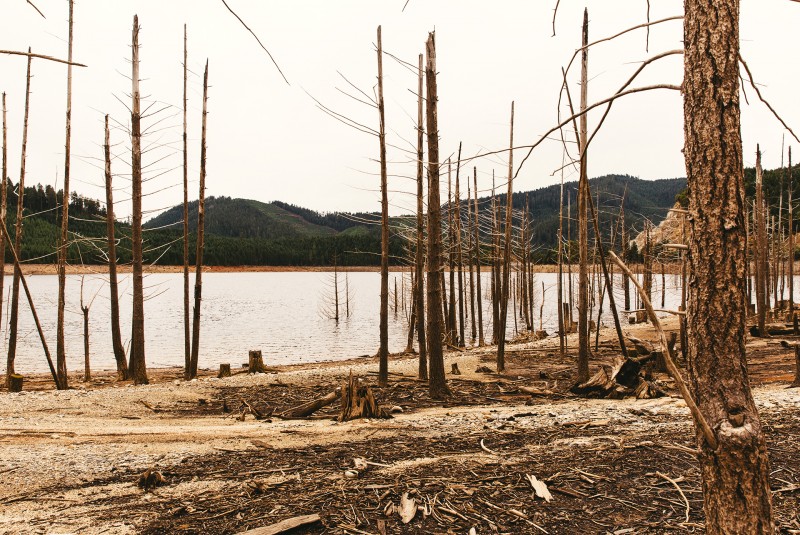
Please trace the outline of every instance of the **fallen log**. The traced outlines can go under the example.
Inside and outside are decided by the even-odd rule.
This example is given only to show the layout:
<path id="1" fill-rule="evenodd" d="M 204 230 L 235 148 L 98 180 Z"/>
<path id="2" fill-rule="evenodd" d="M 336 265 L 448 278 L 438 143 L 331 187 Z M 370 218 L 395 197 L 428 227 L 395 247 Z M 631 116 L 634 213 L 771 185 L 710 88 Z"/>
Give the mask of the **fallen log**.
<path id="1" fill-rule="evenodd" d="M 278 535 L 289 532 L 298 528 L 309 526 L 319 523 L 321 520 L 318 514 L 306 515 L 289 518 L 274 524 L 241 532 L 237 535 Z"/>
<path id="2" fill-rule="evenodd" d="M 278 417 L 285 418 L 301 418 L 309 416 L 318 410 L 332 404 L 340 397 L 341 389 L 337 388 L 332 392 L 324 396 L 300 405 L 289 409 L 281 413 Z"/>

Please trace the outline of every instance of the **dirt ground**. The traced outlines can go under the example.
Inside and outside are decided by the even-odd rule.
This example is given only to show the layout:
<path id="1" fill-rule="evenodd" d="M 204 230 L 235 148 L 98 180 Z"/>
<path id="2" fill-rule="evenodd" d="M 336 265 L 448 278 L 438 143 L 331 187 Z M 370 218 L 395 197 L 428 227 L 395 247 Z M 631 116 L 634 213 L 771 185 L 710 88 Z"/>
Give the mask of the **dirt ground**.
<path id="1" fill-rule="evenodd" d="M 0 533 L 154 533 L 219 534 L 237 533 L 299 515 L 319 514 L 321 522 L 292 533 L 327 534 L 476 534 L 579 533 L 622 534 L 703 533 L 701 480 L 694 453 L 695 441 L 689 414 L 666 375 L 656 377 L 661 387 L 674 395 L 650 400 L 607 400 L 579 398 L 569 393 L 574 357 L 560 357 L 557 339 L 510 344 L 505 374 L 476 372 L 481 365 L 493 368 L 494 347 L 446 354 L 451 397 L 444 401 L 431 400 L 424 384 L 415 379 L 417 363 L 413 355 L 393 358 L 389 387 L 376 387 L 374 359 L 280 368 L 264 374 L 217 379 L 209 370 L 195 381 L 182 381 L 179 369 L 152 372 L 153 385 L 133 387 L 105 372 L 86 385 L 75 376 L 71 391 L 55 392 L 46 376 L 31 378 L 21 394 L 0 393 Z M 786 388 L 794 376 L 794 353 L 779 344 L 792 336 L 751 341 L 748 345 L 751 380 L 769 444 L 775 515 L 780 533 L 800 533 L 800 389 Z M 338 401 L 307 419 L 281 419 L 275 414 L 333 391 L 352 372 L 365 378 L 382 406 L 392 411 L 392 418 L 337 423 Z M 614 358 L 613 333 L 605 333 L 592 361 L 593 368 Z M 164 483 L 146 492 L 137 485 L 141 474 L 152 467 L 164 476 Z M 417 502 L 417 514 L 405 525 L 396 511 L 406 493 Z M 529 476 L 545 481 L 553 497 L 549 502 L 535 496 Z M 650 326 L 630 326 L 624 330 L 637 338 L 656 339 Z M 519 391 L 522 386 L 539 388 L 547 394 L 535 397 Z M 242 409 L 248 405 L 267 417 L 258 420 Z M 454 361 L 463 375 L 449 374 Z"/>

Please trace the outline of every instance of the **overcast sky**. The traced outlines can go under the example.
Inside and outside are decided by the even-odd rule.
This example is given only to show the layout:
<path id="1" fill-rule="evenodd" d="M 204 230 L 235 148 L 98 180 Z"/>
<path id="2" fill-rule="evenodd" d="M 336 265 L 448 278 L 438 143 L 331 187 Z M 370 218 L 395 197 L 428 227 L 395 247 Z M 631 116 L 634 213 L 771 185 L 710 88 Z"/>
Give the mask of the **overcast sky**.
<path id="1" fill-rule="evenodd" d="M 645 0 L 561 1 L 553 37 L 552 16 L 556 1 L 425 1 L 407 0 L 228 1 L 266 45 L 291 83 L 287 85 L 262 49 L 219 0 L 78 0 L 75 6 L 74 59 L 89 66 L 73 70 L 72 188 L 87 196 L 104 199 L 101 167 L 104 113 L 119 126 L 113 131 L 118 216 L 129 214 L 128 122 L 130 40 L 133 14 L 139 14 L 143 92 L 160 112 L 144 122 L 152 127 L 146 143 L 155 148 L 144 157 L 151 179 L 144 185 L 149 215 L 182 201 L 180 162 L 183 24 L 189 25 L 190 198 L 197 198 L 202 69 L 207 58 L 210 66 L 207 194 L 268 200 L 281 200 L 322 211 L 378 211 L 378 138 L 351 129 L 321 112 L 310 96 L 365 125 L 377 128 L 378 112 L 341 93 L 359 94 L 337 72 L 370 95 L 376 90 L 376 27 L 383 25 L 383 49 L 415 66 L 429 31 L 436 29 L 439 91 L 439 121 L 442 158 L 455 153 L 461 140 L 465 157 L 507 147 L 510 101 L 516 101 L 515 145 L 529 144 L 557 123 L 561 71 L 579 45 L 583 7 L 589 7 L 591 41 L 646 21 Z M 660 90 L 631 96 L 616 104 L 589 152 L 589 176 L 625 172 L 648 180 L 684 176 L 681 96 L 676 91 Z M 795 33 L 800 21 L 800 4 L 782 0 L 743 0 L 741 18 L 742 54 L 758 80 L 763 95 L 800 134 L 800 109 L 796 105 L 797 71 L 784 60 L 795 55 Z M 62 183 L 67 68 L 51 62 L 34 61 L 26 184 Z M 407 151 L 415 145 L 416 74 L 387 56 L 384 65 L 388 137 L 389 165 L 392 213 L 412 210 L 415 164 Z M 626 81 L 642 60 L 664 51 L 682 48 L 681 20 L 652 26 L 648 53 L 643 29 L 590 50 L 589 102 L 606 98 Z M 47 18 L 43 19 L 23 0 L 4 0 L 0 20 L 0 49 L 25 50 L 66 58 L 67 0 L 35 0 Z M 754 163 L 755 142 L 761 142 L 765 168 L 780 166 L 783 129 L 748 86 L 749 106 L 743 103 L 742 122 L 746 166 Z M 26 59 L 2 55 L 0 59 L 0 90 L 8 94 L 9 176 L 18 182 Z M 537 150 L 520 173 L 514 190 L 530 190 L 559 182 L 563 147 L 554 139 Z M 634 86 L 682 82 L 682 56 L 672 56 L 648 67 Z M 506 154 L 475 160 L 480 190 L 487 191 L 496 172 L 498 185 L 506 179 Z M 682 14 L 683 1 L 652 1 L 651 20 Z M 569 76 L 573 98 L 577 100 L 579 71 L 576 63 Z M 601 111 L 590 115 L 590 128 L 597 124 Z M 564 178 L 575 179 L 575 172 L 568 168 Z M 526 151 L 514 152 L 517 165 Z"/>

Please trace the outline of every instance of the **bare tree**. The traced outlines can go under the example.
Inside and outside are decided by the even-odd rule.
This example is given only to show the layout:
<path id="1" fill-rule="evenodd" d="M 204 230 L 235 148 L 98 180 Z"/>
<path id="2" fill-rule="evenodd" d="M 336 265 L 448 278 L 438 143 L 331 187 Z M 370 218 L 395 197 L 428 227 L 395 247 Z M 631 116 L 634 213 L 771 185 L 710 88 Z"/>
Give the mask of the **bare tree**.
<path id="1" fill-rule="evenodd" d="M 428 258 L 427 263 L 428 329 L 426 335 L 428 343 L 429 369 L 429 391 L 432 398 L 440 399 L 449 395 L 449 389 L 446 382 L 442 349 L 442 318 L 437 311 L 441 310 L 442 296 L 440 280 L 441 274 L 439 264 L 441 260 L 441 208 L 439 190 L 439 159 L 437 102 L 435 33 L 431 32 L 426 43 L 426 118 L 428 145 Z"/>
<path id="2" fill-rule="evenodd" d="M 500 300 L 500 319 L 497 355 L 497 372 L 505 371 L 505 339 L 508 311 L 508 305 L 510 285 L 511 253 L 512 221 L 513 197 L 513 142 L 514 120 L 514 104 L 512 100 L 511 109 L 509 150 L 508 177 L 505 220 L 505 232 L 503 258 L 503 276 Z"/>
<path id="3" fill-rule="evenodd" d="M 56 355 L 59 389 L 66 389 L 68 380 L 67 375 L 64 324 L 66 275 L 65 270 L 68 247 L 68 225 L 70 173 L 71 139 L 72 63 L 73 55 L 73 14 L 74 0 L 69 0 L 68 41 L 68 55 L 67 78 L 66 132 L 65 151 L 64 179 L 62 209 L 61 230 L 58 251 L 58 300 L 57 323 L 57 348 Z"/>
<path id="4" fill-rule="evenodd" d="M 388 382 L 388 268 L 389 246 L 387 172 L 386 143 L 385 132 L 385 112 L 383 92 L 383 83 L 381 27 L 377 27 L 378 85 L 379 136 L 380 154 L 381 194 L 381 272 L 380 301 L 380 326 L 379 367 L 378 382 L 380 386 L 386 386 Z"/>
<path id="5" fill-rule="evenodd" d="M 482 293 L 481 290 L 481 253 L 479 231 L 479 215 L 478 200 L 477 177 L 477 170 L 475 166 L 473 169 L 474 201 L 474 260 L 476 267 L 476 286 L 477 306 L 478 328 L 478 346 L 485 346 L 483 327 Z"/>
<path id="6" fill-rule="evenodd" d="M 23 230 L 24 192 L 28 127 L 30 100 L 31 66 L 32 58 L 29 54 L 27 63 L 25 103 L 23 126 L 20 171 L 20 179 L 18 185 L 17 205 L 15 227 L 14 254 L 17 259 L 21 254 L 21 243 Z M 15 373 L 15 361 L 18 330 L 19 294 L 21 271 L 17 262 L 15 263 L 15 268 L 12 286 L 7 362 L 7 387 L 10 376 Z M 57 373 L 54 373 L 57 388 L 60 384 L 57 377 Z"/>
<path id="7" fill-rule="evenodd" d="M 188 62 L 188 46 L 187 27 L 184 23 L 183 83 L 183 133 L 182 137 L 183 147 L 183 286 L 184 320 L 185 376 L 189 377 L 191 368 L 191 337 L 190 314 L 190 300 L 189 289 L 190 285 L 189 270 L 189 221 L 188 198 L 188 137 L 187 133 L 188 111 L 187 84 Z"/>
<path id="8" fill-rule="evenodd" d="M 685 157 L 689 191 L 689 215 L 690 235 L 688 260 L 691 274 L 688 308 L 688 353 L 690 386 L 700 411 L 715 432 L 716 444 L 712 444 L 698 431 L 703 489 L 706 532 L 711 535 L 740 533 L 771 534 L 773 529 L 768 456 L 763 432 L 748 380 L 745 353 L 745 236 L 743 168 L 739 98 L 739 0 L 686 0 L 684 28 L 684 105 Z"/>
<path id="9" fill-rule="evenodd" d="M 428 369 L 425 324 L 425 307 L 424 290 L 425 286 L 423 276 L 425 252 L 424 237 L 424 208 L 423 204 L 424 176 L 423 158 L 424 130 L 423 90 L 424 76 L 423 57 L 421 53 L 418 58 L 418 95 L 417 140 L 417 222 L 415 268 L 416 279 L 415 298 L 417 313 L 417 331 L 419 351 L 418 377 L 422 380 L 428 380 Z"/>
<path id="10" fill-rule="evenodd" d="M 207 123 L 208 77 L 208 59 L 205 66 L 203 82 L 203 99 L 202 112 L 199 189 L 197 235 L 194 299 L 191 362 L 189 373 L 189 379 L 197 376 L 199 357 L 200 325 L 202 296 L 202 263 L 204 247 L 205 195 L 207 142 L 206 141 Z"/>
<path id="11" fill-rule="evenodd" d="M 756 298 L 758 329 L 760 336 L 766 336 L 766 317 L 768 294 L 767 271 L 768 267 L 767 262 L 768 257 L 765 207 L 763 193 L 763 178 L 761 166 L 761 149 L 757 147 L 756 156 L 756 163 L 755 204 L 753 214 L 756 233 L 755 261 L 756 265 Z"/>
<path id="12" fill-rule="evenodd" d="M 114 207 L 112 183 L 109 116 L 105 115 L 105 140 L 104 149 L 105 171 L 107 243 L 108 249 L 110 304 L 112 343 L 117 369 L 117 380 L 124 380 L 129 379 L 129 374 L 125 352 L 122 342 L 120 329 L 119 302 L 117 272 L 116 244 Z"/>
<path id="13" fill-rule="evenodd" d="M 579 269 L 578 312 L 579 348 L 576 379 L 579 384 L 589 380 L 589 346 L 588 303 L 589 295 L 588 280 L 588 198 L 590 194 L 588 184 L 587 156 L 585 148 L 587 141 L 587 113 L 586 113 L 588 94 L 588 10 L 585 8 L 582 30 L 581 70 L 580 119 L 580 172 L 578 196 L 579 252 Z"/>
<path id="14" fill-rule="evenodd" d="M 8 184 L 7 151 L 7 120 L 6 93 L 2 92 L 2 164 L 0 168 L 1 177 L 0 178 L 0 225 L 5 228 L 7 220 L 7 192 Z M 0 232 L 0 326 L 2 323 L 2 309 L 4 289 L 5 255 L 6 247 L 5 233 Z"/>
<path id="15" fill-rule="evenodd" d="M 141 123 L 139 63 L 139 48 L 138 39 L 139 31 L 138 16 L 134 15 L 132 35 L 132 93 L 131 132 L 132 148 L 131 152 L 132 186 L 132 238 L 133 290 L 132 329 L 132 338 L 130 350 L 130 371 L 136 384 L 148 384 L 145 354 L 143 273 L 142 210 L 142 170 Z"/>

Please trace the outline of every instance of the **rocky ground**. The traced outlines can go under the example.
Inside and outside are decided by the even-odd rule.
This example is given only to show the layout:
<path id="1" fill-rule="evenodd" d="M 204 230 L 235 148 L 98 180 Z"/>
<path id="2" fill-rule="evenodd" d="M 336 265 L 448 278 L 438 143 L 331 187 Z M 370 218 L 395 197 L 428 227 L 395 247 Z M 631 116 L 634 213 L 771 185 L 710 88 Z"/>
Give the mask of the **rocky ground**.
<path id="1" fill-rule="evenodd" d="M 118 383 L 106 372 L 87 385 L 74 378 L 71 391 L 53 391 L 45 376 L 27 382 L 23 394 L 0 393 L 0 533 L 236 533 L 301 515 L 318 514 L 321 521 L 295 533 L 513 533 L 703 533 L 702 499 L 693 428 L 685 404 L 675 396 L 649 400 L 579 399 L 568 392 L 574 362 L 559 355 L 557 339 L 511 344 L 505 374 L 475 372 L 481 366 L 492 368 L 493 348 L 448 353 L 446 370 L 456 361 L 463 375 L 448 375 L 452 396 L 444 402 L 429 399 L 425 385 L 415 379 L 417 363 L 412 356 L 394 358 L 389 387 L 377 388 L 373 373 L 378 367 L 373 359 L 283 368 L 264 374 L 217 379 L 208 372 L 198 380 L 184 382 L 176 369 L 151 374 L 155 383 L 144 387 Z M 773 338 L 748 344 L 751 379 L 769 443 L 776 517 L 781 533 L 800 533 L 800 390 L 786 388 L 793 377 L 793 354 Z M 275 414 L 333 391 L 351 371 L 367 379 L 381 405 L 395 411 L 392 418 L 337 423 L 338 402 L 305 419 L 281 419 Z M 165 480 L 147 492 L 136 484 L 147 469 L 160 472 Z M 614 338 L 602 340 L 591 365 L 611 361 Z M 399 512 L 402 498 L 415 500 L 417 514 L 404 525 Z M 529 475 L 545 482 L 553 496 L 550 502 L 535 496 Z M 625 329 L 638 338 L 655 338 L 648 326 Z M 526 395 L 519 387 L 534 387 L 546 393 L 539 396 Z M 272 416 L 256 420 L 247 406 Z M 660 385 L 671 393 L 671 380 L 659 376 Z"/>

